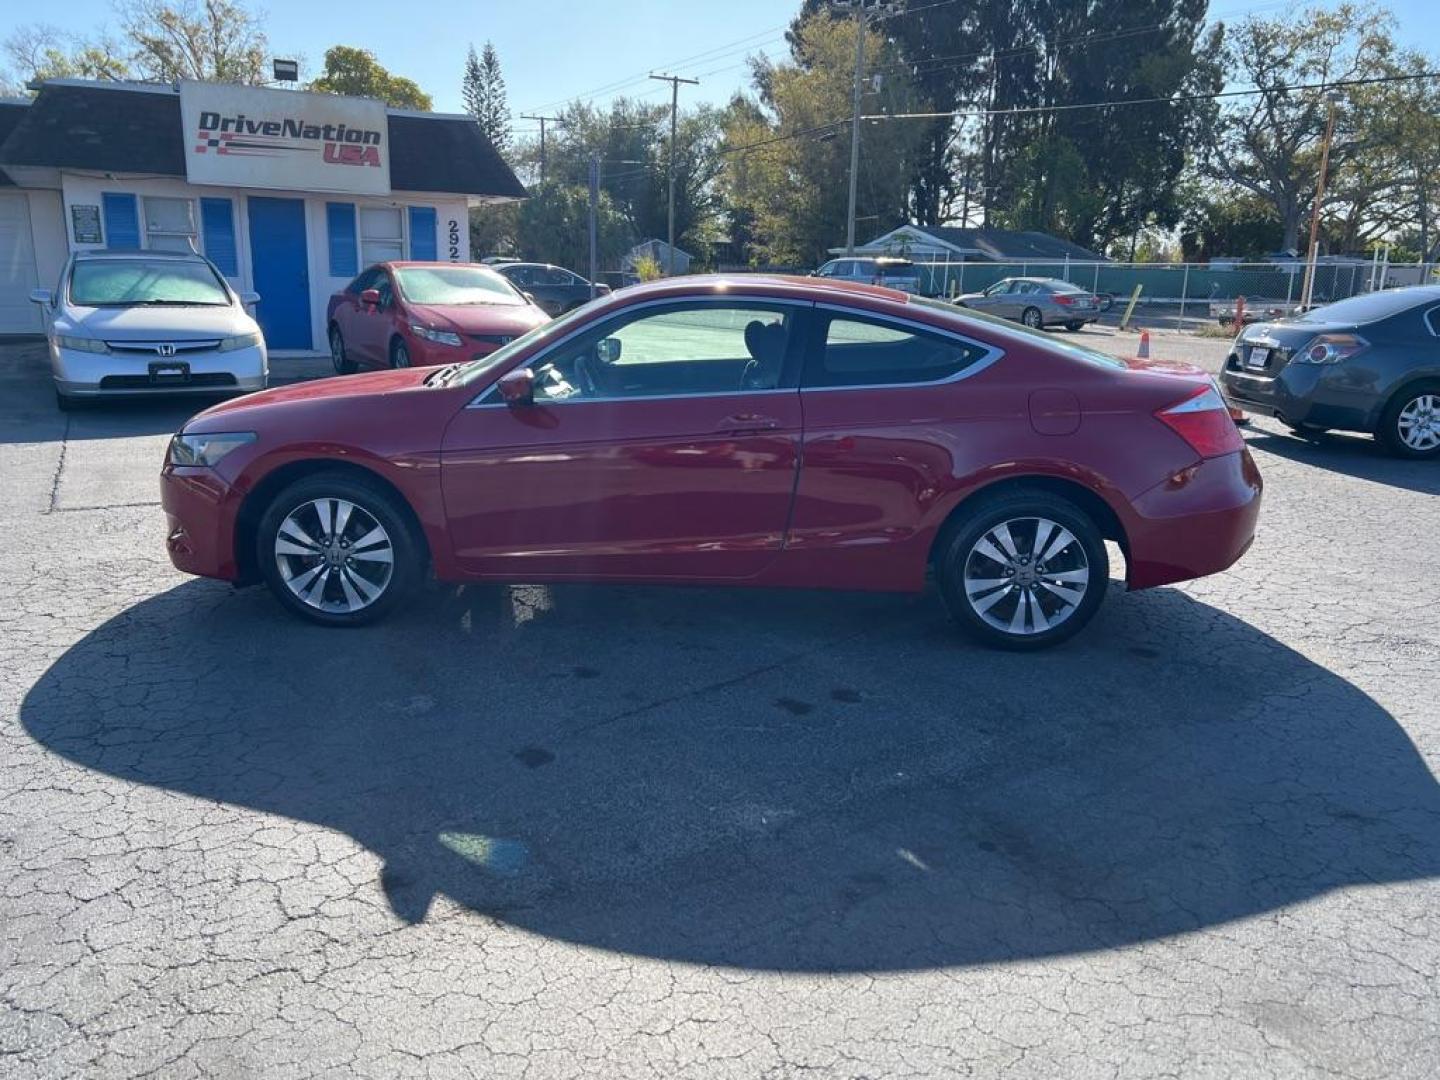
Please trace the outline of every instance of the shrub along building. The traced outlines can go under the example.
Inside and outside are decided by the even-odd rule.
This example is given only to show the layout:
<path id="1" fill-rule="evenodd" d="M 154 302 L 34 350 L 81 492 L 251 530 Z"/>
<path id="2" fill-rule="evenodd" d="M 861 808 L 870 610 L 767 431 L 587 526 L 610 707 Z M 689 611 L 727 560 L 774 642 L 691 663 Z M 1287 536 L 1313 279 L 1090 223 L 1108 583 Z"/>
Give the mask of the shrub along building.
<path id="1" fill-rule="evenodd" d="M 369 263 L 397 259 L 469 261 L 468 207 L 523 198 L 525 190 L 470 117 L 399 110 L 370 99 L 208 83 L 152 84 L 49 80 L 32 100 L 0 103 L 0 334 L 40 331 L 39 311 L 27 301 L 31 288 L 54 286 L 69 251 L 96 248 L 196 249 L 211 259 L 237 290 L 260 293 L 256 314 L 272 352 L 323 350 L 326 299 Z"/>

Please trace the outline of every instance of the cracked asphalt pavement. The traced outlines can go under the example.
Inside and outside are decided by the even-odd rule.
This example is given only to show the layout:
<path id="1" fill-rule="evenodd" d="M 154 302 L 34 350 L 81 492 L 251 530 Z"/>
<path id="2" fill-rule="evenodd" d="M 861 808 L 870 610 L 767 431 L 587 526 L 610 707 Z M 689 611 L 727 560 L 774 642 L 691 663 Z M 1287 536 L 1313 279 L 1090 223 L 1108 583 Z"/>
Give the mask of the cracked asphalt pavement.
<path id="1" fill-rule="evenodd" d="M 182 577 L 166 561 L 155 480 L 164 443 L 188 409 L 154 404 L 57 414 L 35 345 L 0 348 L 0 861 L 0 1076 L 29 1077 L 907 1077 L 1433 1077 L 1440 1073 L 1440 603 L 1440 466 L 1389 460 L 1364 438 L 1302 443 L 1266 421 L 1246 434 L 1268 483 L 1258 542 L 1232 572 L 1178 588 L 1112 595 L 1090 629 L 1062 649 L 1031 657 L 982 651 L 951 632 L 935 597 L 604 588 L 431 588 L 416 606 L 381 627 L 336 633 L 294 622 L 264 592 Z"/>

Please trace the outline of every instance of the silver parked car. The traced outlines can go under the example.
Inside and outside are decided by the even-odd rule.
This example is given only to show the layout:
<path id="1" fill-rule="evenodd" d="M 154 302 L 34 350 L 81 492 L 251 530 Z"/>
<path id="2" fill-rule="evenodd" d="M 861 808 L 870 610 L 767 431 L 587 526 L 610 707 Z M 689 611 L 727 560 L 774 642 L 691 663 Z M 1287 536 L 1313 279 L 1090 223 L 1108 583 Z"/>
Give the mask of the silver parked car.
<path id="1" fill-rule="evenodd" d="M 258 301 L 256 294 L 237 294 L 208 259 L 188 252 L 95 250 L 73 253 L 62 272 L 57 290 L 36 289 L 30 297 L 46 311 L 49 354 L 59 408 L 66 411 L 79 399 L 158 394 L 247 392 L 265 388 L 268 375 L 268 357 L 262 334 L 245 307 Z"/>
<path id="2" fill-rule="evenodd" d="M 911 260 L 897 257 L 880 256 L 876 257 L 849 257 L 830 260 L 813 272 L 811 276 L 829 279 L 884 286 L 913 294 L 919 292 L 919 270 Z"/>
<path id="3" fill-rule="evenodd" d="M 1047 278 L 1013 277 L 1002 279 L 982 292 L 963 294 L 955 299 L 955 303 L 1000 317 L 1015 320 L 1035 329 L 1057 325 L 1075 331 L 1098 319 L 1100 304 L 1096 296 L 1066 281 Z"/>

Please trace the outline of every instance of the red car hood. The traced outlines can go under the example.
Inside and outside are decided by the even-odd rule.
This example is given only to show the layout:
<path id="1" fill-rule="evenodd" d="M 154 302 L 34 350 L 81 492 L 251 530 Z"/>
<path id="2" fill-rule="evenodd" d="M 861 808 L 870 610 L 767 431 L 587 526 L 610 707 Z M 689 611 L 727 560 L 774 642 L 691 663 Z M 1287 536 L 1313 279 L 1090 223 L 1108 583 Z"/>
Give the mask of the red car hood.
<path id="1" fill-rule="evenodd" d="M 452 306 L 409 304 L 408 309 L 413 319 L 436 329 L 446 329 L 465 334 L 505 335 L 518 336 L 549 320 L 549 316 L 538 307 L 530 304 L 503 305 L 495 304 L 456 305 Z"/>
<path id="2" fill-rule="evenodd" d="M 347 376 L 326 378 L 267 390 L 221 402 L 197 415 L 190 423 L 270 406 L 315 402 L 327 399 L 366 398 L 420 388 L 426 378 L 434 372 L 434 367 L 393 369 Z"/>

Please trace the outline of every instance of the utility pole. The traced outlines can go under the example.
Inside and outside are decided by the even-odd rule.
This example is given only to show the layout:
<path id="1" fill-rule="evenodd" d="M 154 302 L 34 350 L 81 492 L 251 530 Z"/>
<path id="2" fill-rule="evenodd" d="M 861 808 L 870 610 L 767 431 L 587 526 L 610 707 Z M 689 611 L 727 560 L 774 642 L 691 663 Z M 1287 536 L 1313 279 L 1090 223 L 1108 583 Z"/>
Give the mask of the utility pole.
<path id="1" fill-rule="evenodd" d="M 666 74 L 650 74 L 651 79 L 670 82 L 672 87 L 672 102 L 668 164 L 668 235 L 667 276 L 674 276 L 675 244 L 675 157 L 677 133 L 678 93 L 678 86 L 682 83 L 689 85 L 698 85 L 698 79 L 688 79 Z"/>
<path id="2" fill-rule="evenodd" d="M 600 165 L 598 156 L 592 154 L 589 161 L 589 208 L 588 221 L 589 243 L 589 273 L 591 300 L 597 296 L 598 261 L 598 215 L 599 175 Z"/>
<path id="3" fill-rule="evenodd" d="M 856 42 L 852 113 L 847 223 L 846 252 L 848 256 L 854 256 L 861 109 L 864 62 L 864 48 L 869 18 L 869 0 L 837 0 L 835 6 L 841 10 L 853 8 L 856 16 Z"/>
<path id="4" fill-rule="evenodd" d="M 1337 96 L 1332 92 L 1326 96 L 1328 108 L 1327 120 L 1322 147 L 1322 154 L 1313 207 L 1306 269 L 1301 301 L 1301 311 L 1311 308 L 1318 250 L 1318 229 L 1327 176 L 1329 155 L 1335 121 Z"/>
<path id="5" fill-rule="evenodd" d="M 540 187 L 544 188 L 546 177 L 547 146 L 546 135 L 546 122 L 563 123 L 562 118 L 557 116 L 531 115 L 522 114 L 520 119 L 533 120 L 540 122 Z"/>

